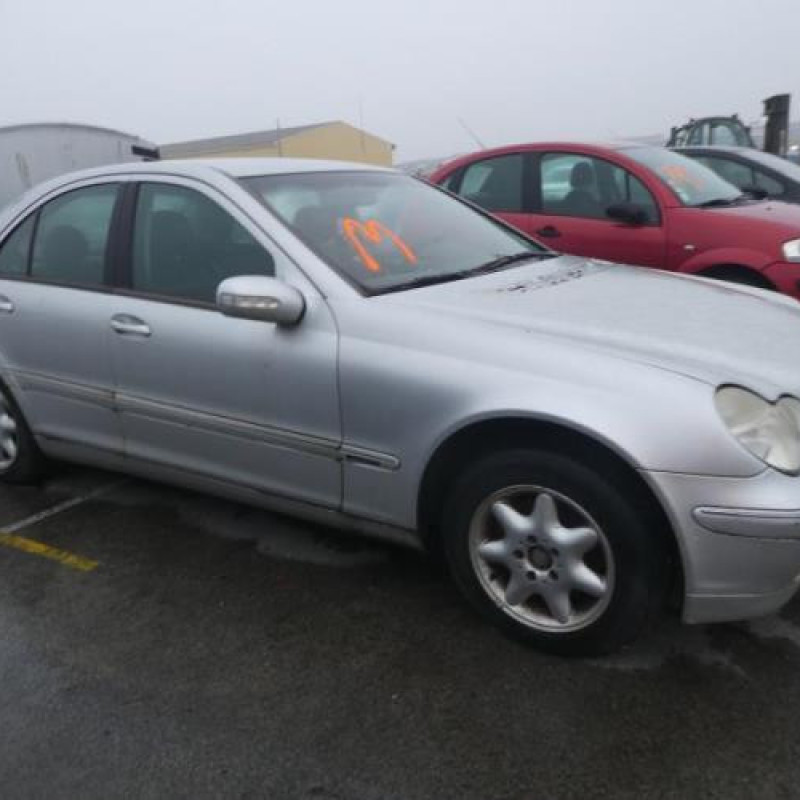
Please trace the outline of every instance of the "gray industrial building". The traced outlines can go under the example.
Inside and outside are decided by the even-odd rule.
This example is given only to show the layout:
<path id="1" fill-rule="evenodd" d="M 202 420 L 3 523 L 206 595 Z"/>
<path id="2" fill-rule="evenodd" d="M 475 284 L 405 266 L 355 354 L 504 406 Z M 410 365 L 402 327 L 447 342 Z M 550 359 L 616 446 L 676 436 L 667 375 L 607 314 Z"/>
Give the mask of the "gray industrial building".
<path id="1" fill-rule="evenodd" d="M 14 200 L 29 188 L 42 181 L 73 170 L 107 164 L 157 157 L 157 146 L 134 135 L 112 129 L 71 123 L 37 123 L 0 128 L 0 209 Z"/>

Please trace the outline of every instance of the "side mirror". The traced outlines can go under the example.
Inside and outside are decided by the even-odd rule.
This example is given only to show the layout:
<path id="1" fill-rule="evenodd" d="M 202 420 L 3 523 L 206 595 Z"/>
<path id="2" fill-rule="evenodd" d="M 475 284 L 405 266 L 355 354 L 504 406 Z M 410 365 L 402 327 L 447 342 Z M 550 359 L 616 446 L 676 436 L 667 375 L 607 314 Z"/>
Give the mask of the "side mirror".
<path id="1" fill-rule="evenodd" d="M 767 198 L 770 196 L 768 191 L 760 187 L 753 185 L 740 186 L 741 191 L 746 194 L 757 200 L 762 200 Z"/>
<path id="2" fill-rule="evenodd" d="M 630 225 L 641 225 L 646 224 L 649 220 L 649 216 L 647 210 L 643 207 L 634 203 L 617 203 L 606 208 L 606 216 L 614 220 Z"/>
<path id="3" fill-rule="evenodd" d="M 218 286 L 216 299 L 217 307 L 221 313 L 233 317 L 274 323 L 280 325 L 293 325 L 300 321 L 305 309 L 305 301 L 303 295 L 295 288 L 275 278 L 260 276 L 245 276 L 227 278 Z"/>

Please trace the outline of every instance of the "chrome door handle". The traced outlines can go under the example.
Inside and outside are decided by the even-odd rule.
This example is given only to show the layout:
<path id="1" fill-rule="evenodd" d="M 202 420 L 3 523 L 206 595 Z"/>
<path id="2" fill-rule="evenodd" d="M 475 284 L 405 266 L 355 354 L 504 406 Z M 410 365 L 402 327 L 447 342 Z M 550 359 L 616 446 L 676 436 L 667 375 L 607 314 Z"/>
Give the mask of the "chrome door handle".
<path id="1" fill-rule="evenodd" d="M 0 312 L 7 313 L 13 313 L 15 307 L 13 303 L 9 298 L 4 295 L 0 295 Z"/>
<path id="2" fill-rule="evenodd" d="M 145 337 L 151 336 L 151 328 L 141 319 L 132 315 L 124 314 L 116 314 L 111 319 L 110 325 L 113 330 L 122 335 Z"/>

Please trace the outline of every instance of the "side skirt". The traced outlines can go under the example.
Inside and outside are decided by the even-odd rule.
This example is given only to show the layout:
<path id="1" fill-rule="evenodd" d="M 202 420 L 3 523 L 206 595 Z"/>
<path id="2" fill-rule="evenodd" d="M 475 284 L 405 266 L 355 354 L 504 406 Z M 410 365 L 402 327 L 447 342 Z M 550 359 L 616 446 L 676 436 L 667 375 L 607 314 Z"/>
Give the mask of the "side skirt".
<path id="1" fill-rule="evenodd" d="M 100 450 L 53 437 L 38 437 L 42 450 L 54 458 L 132 475 L 157 482 L 161 482 L 247 504 L 277 513 L 422 551 L 424 547 L 418 532 L 388 524 L 354 516 L 334 509 L 283 496 L 272 494 L 249 486 L 230 483 L 173 467 Z"/>

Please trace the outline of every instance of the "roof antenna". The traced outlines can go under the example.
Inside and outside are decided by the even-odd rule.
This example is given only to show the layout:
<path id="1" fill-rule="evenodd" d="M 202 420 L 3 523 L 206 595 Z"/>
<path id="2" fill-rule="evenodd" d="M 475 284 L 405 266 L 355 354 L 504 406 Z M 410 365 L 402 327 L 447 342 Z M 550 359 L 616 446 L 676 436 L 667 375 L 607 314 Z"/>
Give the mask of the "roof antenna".
<path id="1" fill-rule="evenodd" d="M 471 138 L 476 142 L 480 149 L 486 149 L 485 145 L 461 117 L 457 117 L 457 120 L 462 127 Z"/>
<path id="2" fill-rule="evenodd" d="M 360 139 L 362 154 L 366 156 L 366 144 L 364 124 L 364 108 L 363 97 L 359 95 L 358 102 L 359 123 L 360 129 Z"/>
<path id="3" fill-rule="evenodd" d="M 282 134 L 280 118 L 277 118 L 276 121 L 277 137 L 277 141 L 278 157 L 283 157 L 282 138 Z"/>

